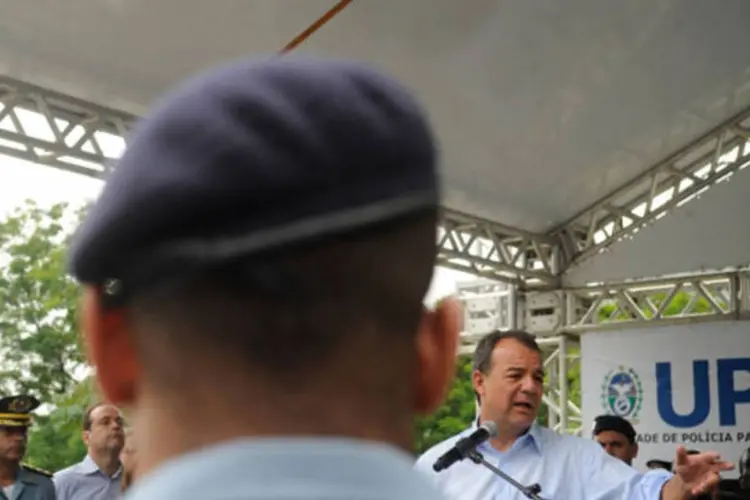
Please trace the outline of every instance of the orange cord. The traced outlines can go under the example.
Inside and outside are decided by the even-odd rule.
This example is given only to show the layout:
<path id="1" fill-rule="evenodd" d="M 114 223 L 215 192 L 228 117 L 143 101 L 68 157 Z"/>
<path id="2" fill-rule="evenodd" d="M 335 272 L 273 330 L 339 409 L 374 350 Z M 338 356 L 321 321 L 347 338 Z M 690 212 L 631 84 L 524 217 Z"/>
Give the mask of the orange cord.
<path id="1" fill-rule="evenodd" d="M 317 20 L 288 43 L 281 51 L 281 53 L 287 53 L 304 43 L 308 38 L 321 28 L 350 4 L 353 0 L 341 0 Z"/>

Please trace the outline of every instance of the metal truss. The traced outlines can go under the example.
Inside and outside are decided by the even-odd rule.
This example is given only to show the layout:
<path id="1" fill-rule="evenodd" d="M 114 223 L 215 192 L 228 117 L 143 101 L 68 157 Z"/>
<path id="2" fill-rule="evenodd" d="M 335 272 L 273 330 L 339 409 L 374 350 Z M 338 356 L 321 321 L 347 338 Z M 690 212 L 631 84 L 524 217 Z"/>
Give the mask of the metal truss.
<path id="1" fill-rule="evenodd" d="M 525 295 L 525 308 L 524 327 L 538 335 L 580 334 L 590 331 L 600 331 L 609 329 L 644 328 L 664 325 L 723 320 L 750 319 L 750 270 L 743 269 L 721 272 L 674 276 L 648 280 L 639 280 L 594 285 L 550 291 L 530 292 Z"/>
<path id="2" fill-rule="evenodd" d="M 518 328 L 518 313 L 515 287 L 506 283 L 489 280 L 479 280 L 458 284 L 458 296 L 462 303 L 464 316 L 463 321 L 463 329 L 459 351 L 460 355 L 472 353 L 477 342 L 486 334 L 499 329 L 504 330 Z"/>
<path id="3" fill-rule="evenodd" d="M 106 171 L 125 149 L 125 137 L 138 117 L 87 102 L 0 75 L 0 153 L 30 161 L 101 179 Z M 439 263 L 444 266 L 492 279 L 518 282 L 525 281 L 550 285 L 558 283 L 557 246 L 552 238 L 527 232 L 445 209 L 439 233 Z"/>
<path id="4" fill-rule="evenodd" d="M 663 216 L 669 211 L 693 199 L 714 185 L 730 178 L 735 172 L 750 165 L 750 107 L 669 156 L 644 173 L 603 198 L 565 223 L 543 235 L 531 233 L 450 210 L 445 210 L 439 241 L 441 265 L 484 277 L 522 284 L 526 289 L 541 288 L 553 289 L 560 286 L 559 275 L 570 266 L 599 253 L 619 240 L 633 236 L 643 227 Z"/>
<path id="5" fill-rule="evenodd" d="M 542 399 L 547 411 L 547 424 L 554 431 L 580 435 L 583 428 L 582 422 L 580 376 L 576 377 L 578 387 L 571 387 L 571 375 L 575 369 L 580 375 L 580 344 L 578 339 L 564 335 L 554 337 L 540 338 L 537 341 L 543 352 L 546 377 L 545 390 Z"/>
<path id="6" fill-rule="evenodd" d="M 678 276 L 645 281 L 639 281 L 574 288 L 563 292 L 568 311 L 572 313 L 565 323 L 563 330 L 570 333 L 581 333 L 593 330 L 599 331 L 611 328 L 633 328 L 691 322 L 743 319 L 747 317 L 749 303 L 748 286 L 750 282 L 750 270 Z"/>
<path id="7" fill-rule="evenodd" d="M 110 164 L 119 156 L 124 148 L 124 139 L 135 120 L 134 116 L 96 105 L 0 75 L 0 153 L 40 164 L 52 166 L 68 171 L 101 179 Z"/>
<path id="8" fill-rule="evenodd" d="M 438 232 L 439 265 L 482 277 L 519 284 L 553 287 L 559 285 L 559 246 L 554 238 L 528 232 L 448 209 L 443 209 L 442 214 L 442 222 Z"/>
<path id="9" fill-rule="evenodd" d="M 685 147 L 566 223 L 545 235 L 532 233 L 448 209 L 443 210 L 438 235 L 439 265 L 487 278 L 516 284 L 525 290 L 542 289 L 552 290 L 560 288 L 560 274 L 571 264 L 595 254 L 620 239 L 636 233 L 641 227 L 663 215 L 671 208 L 681 205 L 750 163 L 750 108 L 712 130 L 696 141 Z M 0 75 L 0 153 L 100 179 L 124 150 L 126 137 L 137 117 Z"/>
<path id="10" fill-rule="evenodd" d="M 627 183 L 550 232 L 549 236 L 558 238 L 562 246 L 565 263 L 571 265 L 594 255 L 621 239 L 630 237 L 643 227 L 666 214 L 670 210 L 681 205 L 694 198 L 717 183 L 728 179 L 736 171 L 750 165 L 750 107 L 705 134 L 658 163 L 642 175 Z"/>

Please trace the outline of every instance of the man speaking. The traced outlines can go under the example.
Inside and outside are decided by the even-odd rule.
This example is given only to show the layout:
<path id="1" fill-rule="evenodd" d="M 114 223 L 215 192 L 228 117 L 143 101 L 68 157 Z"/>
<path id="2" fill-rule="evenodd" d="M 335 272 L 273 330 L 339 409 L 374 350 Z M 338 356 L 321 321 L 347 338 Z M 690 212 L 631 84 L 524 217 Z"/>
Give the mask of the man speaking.
<path id="1" fill-rule="evenodd" d="M 535 424 L 542 397 L 544 376 L 541 352 L 533 336 L 523 331 L 493 332 L 480 340 L 474 353 L 472 382 L 479 399 L 480 411 L 478 423 L 493 422 L 497 430 L 496 435 L 478 446 L 478 450 L 490 464 L 497 467 L 525 486 L 535 484 L 541 487 L 540 497 L 550 499 L 603 500 L 686 500 L 696 494 L 711 490 L 719 481 L 719 472 L 733 468 L 732 464 L 721 461 L 716 453 L 703 453 L 691 456 L 682 448 L 677 450 L 674 476 L 666 471 L 653 471 L 643 474 L 608 454 L 593 440 L 567 435 L 561 435 Z M 435 446 L 419 458 L 415 467 L 429 475 L 448 496 L 456 500 L 523 499 L 523 493 L 485 468 L 468 460 L 462 460 L 437 474 L 433 469 L 436 460 L 463 438 L 476 432 L 474 427 Z"/>

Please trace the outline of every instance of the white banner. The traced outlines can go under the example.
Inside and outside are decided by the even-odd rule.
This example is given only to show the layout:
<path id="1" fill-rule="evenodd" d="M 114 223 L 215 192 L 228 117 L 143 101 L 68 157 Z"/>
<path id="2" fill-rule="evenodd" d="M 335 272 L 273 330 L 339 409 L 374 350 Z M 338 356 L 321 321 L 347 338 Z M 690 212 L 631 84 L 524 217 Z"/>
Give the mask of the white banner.
<path id="1" fill-rule="evenodd" d="M 581 339 L 583 424 L 589 435 L 596 415 L 605 414 L 620 415 L 630 420 L 638 433 L 639 451 L 635 466 L 643 471 L 646 461 L 654 458 L 673 461 L 676 447 L 682 443 L 689 449 L 718 451 L 728 460 L 736 463 L 742 452 L 750 446 L 750 322 L 745 321 L 723 322 L 633 330 L 587 333 Z M 736 472 L 724 474 L 726 478 L 737 477 Z"/>

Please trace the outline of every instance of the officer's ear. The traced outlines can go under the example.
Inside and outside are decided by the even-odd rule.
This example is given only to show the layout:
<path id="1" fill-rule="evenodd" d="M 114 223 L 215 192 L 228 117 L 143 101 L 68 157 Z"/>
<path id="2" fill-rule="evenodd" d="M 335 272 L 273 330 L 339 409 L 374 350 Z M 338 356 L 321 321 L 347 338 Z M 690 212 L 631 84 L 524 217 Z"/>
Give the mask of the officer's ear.
<path id="1" fill-rule="evenodd" d="M 86 286 L 83 293 L 80 310 L 81 329 L 87 357 L 96 370 L 96 376 L 100 389 L 105 400 L 119 407 L 127 407 L 133 403 L 139 374 L 140 373 L 131 332 L 128 326 L 126 311 L 122 309 L 107 309 L 102 306 L 99 290 L 94 287 Z"/>
<path id="2" fill-rule="evenodd" d="M 435 411 L 443 402 L 454 376 L 458 343 L 462 322 L 462 315 L 460 303 L 456 298 L 448 298 L 439 302 L 433 311 L 425 308 L 417 334 L 416 344 L 417 356 L 417 366 L 414 393 L 414 411 L 419 414 L 429 414 Z"/>

